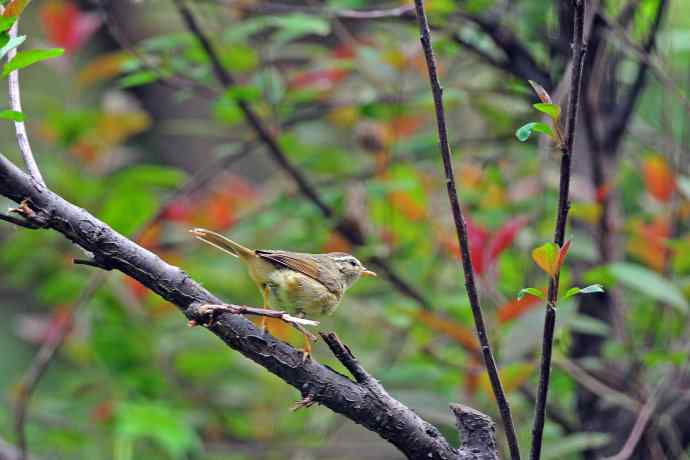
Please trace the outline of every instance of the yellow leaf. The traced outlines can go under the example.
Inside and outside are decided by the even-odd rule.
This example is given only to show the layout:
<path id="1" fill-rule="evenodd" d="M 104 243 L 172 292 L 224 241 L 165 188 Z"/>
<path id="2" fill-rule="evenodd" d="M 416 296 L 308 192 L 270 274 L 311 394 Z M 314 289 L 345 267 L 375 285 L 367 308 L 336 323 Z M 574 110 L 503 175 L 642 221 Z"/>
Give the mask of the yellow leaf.
<path id="1" fill-rule="evenodd" d="M 524 363 L 514 363 L 504 367 L 499 370 L 499 374 L 505 393 L 511 393 L 517 389 L 530 378 L 534 370 L 535 366 L 533 363 Z M 479 384 L 480 388 L 488 395 L 493 398 L 494 396 L 488 375 L 485 370 L 480 377 Z"/>
<path id="2" fill-rule="evenodd" d="M 3 13 L 3 17 L 19 17 L 23 11 L 30 1 L 31 0 L 12 0 L 6 7 Z"/>
<path id="3" fill-rule="evenodd" d="M 120 74 L 123 70 L 123 65 L 127 62 L 132 59 L 132 55 L 128 52 L 124 51 L 119 51 L 100 55 L 84 67 L 79 74 L 78 79 L 79 83 L 84 86 L 89 86 L 98 81 L 114 77 Z"/>
<path id="4" fill-rule="evenodd" d="M 532 251 L 532 258 L 539 267 L 552 277 L 554 277 L 557 271 L 558 255 L 559 246 L 554 243 L 548 242 Z"/>

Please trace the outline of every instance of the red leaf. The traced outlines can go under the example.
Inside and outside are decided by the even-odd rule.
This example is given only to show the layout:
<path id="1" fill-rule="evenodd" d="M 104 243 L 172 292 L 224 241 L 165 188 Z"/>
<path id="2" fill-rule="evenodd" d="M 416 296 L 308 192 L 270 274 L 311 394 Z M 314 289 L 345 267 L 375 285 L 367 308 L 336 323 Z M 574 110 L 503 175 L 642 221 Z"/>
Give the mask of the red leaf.
<path id="1" fill-rule="evenodd" d="M 475 273 L 479 275 L 483 274 L 486 267 L 484 256 L 484 249 L 486 246 L 489 235 L 488 231 L 482 227 L 476 224 L 471 219 L 466 218 L 467 233 L 469 246 L 470 256 Z"/>
<path id="2" fill-rule="evenodd" d="M 496 233 L 489 246 L 488 253 L 488 263 L 494 263 L 495 261 L 502 252 L 512 245 L 518 233 L 527 224 L 527 218 L 523 216 L 513 218 L 506 222 Z"/>
<path id="3" fill-rule="evenodd" d="M 62 47 L 68 52 L 73 52 L 79 49 L 98 28 L 101 24 L 101 20 L 97 15 L 83 12 L 70 0 L 50 0 L 43 5 L 40 10 L 40 18 L 49 40 L 56 45 Z"/>
<path id="4" fill-rule="evenodd" d="M 291 79 L 289 85 L 293 89 L 314 89 L 320 91 L 328 91 L 334 88 L 336 84 L 348 76 L 351 70 L 343 69 L 318 69 L 299 74 Z"/>
<path id="5" fill-rule="evenodd" d="M 498 310 L 498 318 L 500 323 L 504 323 L 517 318 L 526 312 L 539 305 L 541 299 L 528 293 L 520 299 L 511 301 L 501 306 Z M 546 289 L 541 289 L 546 296 Z"/>
<path id="6" fill-rule="evenodd" d="M 559 256 L 557 266 L 557 271 L 560 272 L 560 270 L 568 253 L 571 242 L 571 240 L 567 240 L 564 244 L 560 249 L 559 252 Z"/>

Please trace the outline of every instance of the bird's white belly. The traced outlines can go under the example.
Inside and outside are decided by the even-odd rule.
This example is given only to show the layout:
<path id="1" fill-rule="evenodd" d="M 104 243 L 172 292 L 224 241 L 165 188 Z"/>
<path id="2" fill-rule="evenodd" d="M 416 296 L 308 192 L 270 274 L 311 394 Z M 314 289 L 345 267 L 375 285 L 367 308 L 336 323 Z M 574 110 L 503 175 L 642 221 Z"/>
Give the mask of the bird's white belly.
<path id="1" fill-rule="evenodd" d="M 339 302 L 339 297 L 332 293 L 321 283 L 301 273 L 290 270 L 275 270 L 269 277 L 266 283 L 270 293 L 269 298 L 270 306 L 274 309 L 285 310 L 296 313 L 303 313 L 308 316 L 330 314 L 335 310 Z"/>

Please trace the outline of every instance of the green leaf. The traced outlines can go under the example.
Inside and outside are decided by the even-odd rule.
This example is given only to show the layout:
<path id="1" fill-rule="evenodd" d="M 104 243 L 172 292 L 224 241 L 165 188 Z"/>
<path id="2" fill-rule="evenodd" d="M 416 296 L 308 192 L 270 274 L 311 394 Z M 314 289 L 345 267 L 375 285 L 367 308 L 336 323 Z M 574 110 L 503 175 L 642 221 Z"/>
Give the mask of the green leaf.
<path id="1" fill-rule="evenodd" d="M 60 56 L 65 53 L 63 48 L 54 48 L 52 49 L 40 49 L 24 51 L 20 51 L 12 60 L 5 64 L 2 75 L 4 77 L 8 75 L 12 71 L 24 68 L 33 64 L 49 59 Z"/>
<path id="2" fill-rule="evenodd" d="M 563 298 L 564 300 L 569 298 L 582 292 L 581 288 L 577 287 L 571 287 L 566 293 Z"/>
<path id="3" fill-rule="evenodd" d="M 0 59 L 4 58 L 9 51 L 16 48 L 24 42 L 27 37 L 23 35 L 19 36 L 9 39 L 0 49 Z"/>
<path id="4" fill-rule="evenodd" d="M 9 110 L 4 110 L 0 111 L 0 119 L 10 120 L 12 121 L 19 122 L 23 122 L 24 120 L 24 114 L 21 112 L 16 111 L 7 109 Z"/>
<path id="5" fill-rule="evenodd" d="M 553 137 L 554 133 L 552 128 L 548 125 L 544 123 L 538 122 L 531 122 L 524 125 L 517 130 L 515 134 L 519 141 L 524 142 L 530 137 L 533 132 L 539 132 Z"/>
<path id="6" fill-rule="evenodd" d="M 544 293 L 539 289 L 531 287 L 527 287 L 529 288 L 524 288 L 519 291 L 517 297 L 518 300 L 521 300 L 524 296 L 524 295 L 528 294 L 532 295 L 541 299 L 544 299 Z"/>
<path id="7" fill-rule="evenodd" d="M 16 21 L 17 17 L 15 16 L 3 17 L 5 16 L 0 16 L 0 32 L 4 32 L 8 30 L 13 26 Z"/>
<path id="8" fill-rule="evenodd" d="M 163 403 L 149 402 L 123 403 L 118 407 L 115 430 L 116 437 L 121 440 L 129 440 L 150 439 L 159 445 L 174 459 L 188 458 L 190 453 L 199 450 L 201 446 L 200 439 L 187 418 L 185 413 L 180 410 L 168 406 Z"/>
<path id="9" fill-rule="evenodd" d="M 581 333 L 605 337 L 610 334 L 610 328 L 608 324 L 600 320 L 586 315 L 576 314 L 570 321 L 569 326 L 574 330 Z"/>
<path id="10" fill-rule="evenodd" d="M 261 96 L 261 89 L 254 85 L 237 85 L 237 86 L 230 88 L 226 93 L 227 96 L 235 100 L 240 101 L 253 102 L 258 100 Z"/>
<path id="11" fill-rule="evenodd" d="M 631 263 L 620 262 L 609 265 L 610 272 L 617 280 L 631 289 L 642 293 L 656 300 L 667 303 L 673 306 L 682 312 L 687 313 L 689 308 L 688 303 L 680 289 L 671 282 L 655 272 L 651 271 L 640 265 Z"/>
<path id="12" fill-rule="evenodd" d="M 120 79 L 118 83 L 121 88 L 128 88 L 132 87 L 141 86 L 157 81 L 161 76 L 156 72 L 151 70 L 143 70 L 128 75 Z"/>
<path id="13" fill-rule="evenodd" d="M 603 293 L 604 289 L 602 285 L 600 284 L 595 284 L 591 285 L 581 289 L 580 292 L 581 294 L 598 293 Z"/>
<path id="14" fill-rule="evenodd" d="M 552 103 L 536 103 L 532 105 L 535 109 L 547 115 L 556 122 L 559 118 L 561 113 L 561 109 L 560 105 Z"/>

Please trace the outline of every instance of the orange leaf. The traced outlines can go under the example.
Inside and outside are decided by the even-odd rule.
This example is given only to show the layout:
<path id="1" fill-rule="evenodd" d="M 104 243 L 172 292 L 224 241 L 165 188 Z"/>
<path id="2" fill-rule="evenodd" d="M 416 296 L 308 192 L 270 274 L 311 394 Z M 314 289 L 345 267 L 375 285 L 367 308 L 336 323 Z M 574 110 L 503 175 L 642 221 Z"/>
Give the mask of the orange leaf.
<path id="1" fill-rule="evenodd" d="M 431 311 L 425 310 L 420 310 L 416 313 L 419 321 L 436 331 L 446 335 L 470 351 L 479 351 L 479 346 L 475 334 L 471 329 L 448 318 Z"/>
<path id="2" fill-rule="evenodd" d="M 31 0 L 12 0 L 5 8 L 3 15 L 5 17 L 19 17 L 24 9 L 28 4 Z"/>
<path id="3" fill-rule="evenodd" d="M 535 365 L 532 363 L 515 363 L 499 369 L 499 374 L 505 392 L 510 393 L 514 391 L 527 381 L 534 371 Z M 488 375 L 485 370 L 479 378 L 480 387 L 491 397 L 495 397 L 494 396 Z"/>
<path id="4" fill-rule="evenodd" d="M 425 207 L 419 204 L 411 197 L 409 193 L 402 191 L 394 191 L 389 194 L 389 199 L 393 207 L 398 210 L 411 221 L 418 221 L 424 219 L 426 216 L 426 211 Z"/>
<path id="5" fill-rule="evenodd" d="M 667 260 L 671 253 L 668 243 L 668 239 L 670 235 L 670 227 L 668 219 L 664 217 L 657 217 L 652 223 L 646 223 L 639 221 L 633 222 L 632 227 L 632 236 L 629 240 L 627 246 L 628 251 L 653 269 L 660 272 L 664 270 L 666 266 Z"/>
<path id="6" fill-rule="evenodd" d="M 536 264 L 544 271 L 552 277 L 556 275 L 557 271 L 558 257 L 559 256 L 558 251 L 559 249 L 557 244 L 550 242 L 548 242 L 532 251 L 532 257 Z"/>
<path id="7" fill-rule="evenodd" d="M 646 190 L 656 199 L 660 201 L 665 202 L 669 200 L 676 188 L 676 182 L 674 174 L 664 157 L 658 154 L 654 154 L 646 157 L 643 162 L 643 171 Z"/>
<path id="8" fill-rule="evenodd" d="M 526 293 L 521 299 L 509 301 L 498 309 L 498 319 L 501 324 L 517 318 L 539 304 L 541 299 L 528 293 Z M 542 292 L 546 295 L 546 289 L 542 288 Z"/>
<path id="9" fill-rule="evenodd" d="M 97 57 L 83 68 L 79 73 L 78 80 L 81 85 L 89 86 L 98 81 L 114 77 L 120 74 L 123 70 L 123 65 L 132 59 L 132 55 L 128 52 L 124 51 L 119 51 L 101 55 Z"/>
<path id="10" fill-rule="evenodd" d="M 556 244 L 551 242 L 545 244 L 537 248 L 532 251 L 532 258 L 538 266 L 553 278 L 558 274 L 570 247 L 570 240 L 567 240 L 562 248 Z"/>

